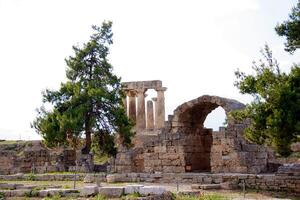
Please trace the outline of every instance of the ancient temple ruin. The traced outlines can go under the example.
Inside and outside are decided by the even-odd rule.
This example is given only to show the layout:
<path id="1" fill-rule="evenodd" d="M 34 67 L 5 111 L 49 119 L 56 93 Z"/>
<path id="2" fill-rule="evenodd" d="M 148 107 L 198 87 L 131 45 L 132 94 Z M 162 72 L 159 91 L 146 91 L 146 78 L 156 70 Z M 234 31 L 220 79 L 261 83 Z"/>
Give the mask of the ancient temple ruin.
<path id="1" fill-rule="evenodd" d="M 162 172 L 211 172 L 215 173 L 228 172 L 251 173 L 261 173 L 273 170 L 271 166 L 274 159 L 274 155 L 272 151 L 265 147 L 250 143 L 243 138 L 243 131 L 247 125 L 246 123 L 239 123 L 229 119 L 227 127 L 220 127 L 218 132 L 211 129 L 205 128 L 203 124 L 208 114 L 219 106 L 223 108 L 227 116 L 230 111 L 245 108 L 243 104 L 235 100 L 214 96 L 205 95 L 182 104 L 175 109 L 173 115 L 169 115 L 167 121 L 165 121 L 164 91 L 166 90 L 161 81 L 140 81 L 138 82 L 128 82 L 124 83 L 124 89 L 127 95 L 124 101 L 128 116 L 137 123 L 135 129 L 137 133 L 134 139 L 134 147 L 129 149 L 120 146 L 119 151 L 115 160 L 113 170 L 120 173 L 129 172 L 145 172 L 149 173 Z M 145 102 L 145 92 L 149 89 L 153 89 L 157 91 L 157 97 L 149 101 Z"/>
<path id="2" fill-rule="evenodd" d="M 152 81 L 127 82 L 123 83 L 126 96 L 123 102 L 127 111 L 129 118 L 136 122 L 136 130 L 143 130 L 147 128 L 149 130 L 154 129 L 160 129 L 164 127 L 165 117 L 165 108 L 164 93 L 167 88 L 162 86 L 162 82 L 158 80 Z M 147 101 L 147 106 L 145 111 L 145 94 L 148 89 L 154 89 L 157 93 L 157 97 Z M 153 110 L 153 105 L 154 103 L 155 112 Z M 147 120 L 146 117 L 146 110 L 147 112 Z"/>

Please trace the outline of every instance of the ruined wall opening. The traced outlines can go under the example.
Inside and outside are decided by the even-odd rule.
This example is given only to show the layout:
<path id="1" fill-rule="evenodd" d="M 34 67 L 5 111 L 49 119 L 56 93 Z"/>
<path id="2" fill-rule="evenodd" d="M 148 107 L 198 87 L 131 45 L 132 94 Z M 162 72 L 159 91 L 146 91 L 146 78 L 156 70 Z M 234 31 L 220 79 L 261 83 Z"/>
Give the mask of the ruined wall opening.
<path id="1" fill-rule="evenodd" d="M 184 136 L 184 146 L 185 168 L 186 172 L 211 172 L 211 157 L 210 155 L 213 142 L 213 138 L 212 136 L 213 130 L 204 127 L 204 122 L 208 114 L 219 106 L 217 104 L 209 102 L 202 102 L 191 106 L 182 113 L 181 114 L 179 120 L 183 126 L 182 125 L 182 129 Z"/>
<path id="2" fill-rule="evenodd" d="M 204 122 L 204 127 L 213 129 L 214 132 L 219 130 L 220 127 L 227 127 L 226 119 L 226 117 L 227 119 L 225 110 L 221 107 L 219 106 L 210 113 L 207 116 Z"/>

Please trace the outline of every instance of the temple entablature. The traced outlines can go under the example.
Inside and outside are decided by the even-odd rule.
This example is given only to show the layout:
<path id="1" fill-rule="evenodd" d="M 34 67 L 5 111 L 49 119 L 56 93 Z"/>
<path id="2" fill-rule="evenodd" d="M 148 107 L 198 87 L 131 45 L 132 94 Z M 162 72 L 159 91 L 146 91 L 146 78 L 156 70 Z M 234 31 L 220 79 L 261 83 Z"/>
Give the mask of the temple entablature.
<path id="1" fill-rule="evenodd" d="M 142 130 L 146 129 L 150 130 L 155 129 L 160 129 L 164 127 L 165 117 L 165 103 L 164 92 L 168 89 L 162 86 L 162 81 L 158 80 L 153 80 L 151 81 L 147 81 L 125 82 L 122 83 L 125 94 L 125 98 L 123 100 L 124 106 L 128 117 L 136 123 L 136 130 Z M 150 89 L 154 89 L 157 93 L 157 96 L 146 102 L 145 97 L 147 96 L 146 92 Z"/>

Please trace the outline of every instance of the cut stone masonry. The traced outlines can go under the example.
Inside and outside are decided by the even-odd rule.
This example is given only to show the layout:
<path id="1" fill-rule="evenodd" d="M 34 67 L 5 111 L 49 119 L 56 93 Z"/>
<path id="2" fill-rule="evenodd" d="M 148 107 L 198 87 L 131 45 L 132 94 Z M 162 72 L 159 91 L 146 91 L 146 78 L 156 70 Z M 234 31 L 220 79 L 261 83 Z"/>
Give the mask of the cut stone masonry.
<path id="1" fill-rule="evenodd" d="M 208 114 L 218 107 L 222 107 L 227 115 L 232 111 L 245 108 L 244 104 L 232 99 L 222 98 L 223 97 L 205 95 L 182 104 L 175 109 L 173 115 L 168 116 L 168 121 L 165 121 L 164 91 L 166 90 L 161 81 L 141 81 L 123 83 L 125 91 L 136 94 L 138 99 L 136 127 L 137 134 L 134 139 L 134 147 L 130 149 L 120 146 L 112 170 L 119 173 L 132 172 L 140 172 L 153 173 L 158 172 L 171 173 L 194 172 L 202 172 L 225 173 L 231 172 L 238 173 L 260 173 L 274 171 L 274 164 L 275 160 L 274 153 L 269 149 L 265 147 L 250 143 L 243 138 L 243 130 L 248 126 L 247 122 L 241 123 L 236 122 L 227 117 L 228 121 L 227 127 L 220 127 L 219 131 L 214 131 L 211 129 L 205 128 L 203 124 Z M 144 124 L 145 118 L 145 100 L 144 95 L 148 88 L 157 90 L 157 97 L 151 99 L 154 100 L 147 103 L 147 125 Z M 152 118 L 153 102 L 155 110 L 154 122 L 154 129 L 152 129 Z"/>

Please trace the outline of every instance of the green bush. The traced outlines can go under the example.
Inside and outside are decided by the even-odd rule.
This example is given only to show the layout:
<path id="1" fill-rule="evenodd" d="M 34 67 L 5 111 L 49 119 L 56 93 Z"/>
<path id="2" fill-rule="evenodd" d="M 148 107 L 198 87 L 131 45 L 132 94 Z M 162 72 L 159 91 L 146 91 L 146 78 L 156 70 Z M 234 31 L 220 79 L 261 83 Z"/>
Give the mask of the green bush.
<path id="1" fill-rule="evenodd" d="M 25 197 L 37 197 L 39 194 L 39 189 L 37 188 L 32 189 L 31 191 L 27 192 L 25 192 Z"/>
<path id="2" fill-rule="evenodd" d="M 27 180 L 31 181 L 35 181 L 36 179 L 36 175 L 34 173 L 30 173 L 27 178 Z"/>
<path id="3" fill-rule="evenodd" d="M 3 192 L 0 192 L 0 200 L 4 200 L 5 196 Z"/>

